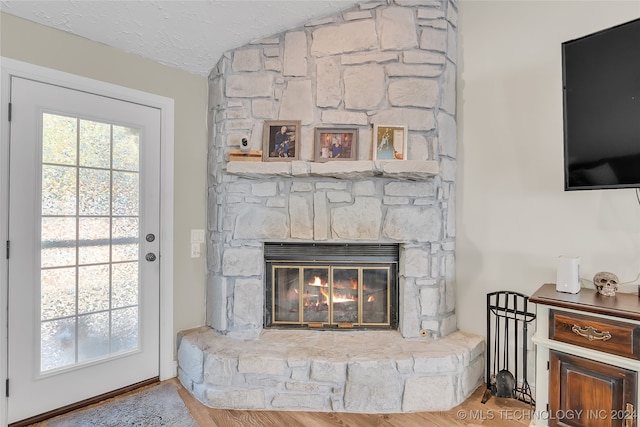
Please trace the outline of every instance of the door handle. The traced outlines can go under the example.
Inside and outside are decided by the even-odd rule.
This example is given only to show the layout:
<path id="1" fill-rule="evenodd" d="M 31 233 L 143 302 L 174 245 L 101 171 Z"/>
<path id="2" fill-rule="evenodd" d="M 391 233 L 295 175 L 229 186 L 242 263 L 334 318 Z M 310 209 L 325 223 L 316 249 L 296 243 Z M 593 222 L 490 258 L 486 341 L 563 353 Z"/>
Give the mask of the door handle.
<path id="1" fill-rule="evenodd" d="M 150 262 L 152 262 L 156 260 L 156 255 L 153 253 L 147 253 L 145 257 L 146 260 Z"/>

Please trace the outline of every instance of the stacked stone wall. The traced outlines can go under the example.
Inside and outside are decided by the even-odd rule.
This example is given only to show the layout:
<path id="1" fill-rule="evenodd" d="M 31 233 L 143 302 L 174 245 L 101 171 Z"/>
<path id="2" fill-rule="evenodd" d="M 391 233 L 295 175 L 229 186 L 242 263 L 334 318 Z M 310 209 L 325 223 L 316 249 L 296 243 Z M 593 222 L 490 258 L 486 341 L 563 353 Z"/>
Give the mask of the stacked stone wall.
<path id="1" fill-rule="evenodd" d="M 434 336 L 444 336 L 455 330 L 454 300 L 455 182 L 456 133 L 455 116 L 456 37 L 457 15 L 455 1 L 398 0 L 364 3 L 353 9 L 309 23 L 303 27 L 269 37 L 226 53 L 210 76 L 210 124 L 209 165 L 207 324 L 221 333 L 241 337 L 255 337 L 262 330 L 264 271 L 262 247 L 263 242 L 396 242 L 401 245 L 400 290 L 400 331 L 404 337 L 418 337 L 422 329 Z M 373 174 L 365 177 L 350 175 L 350 164 L 361 166 L 372 158 L 372 124 L 408 125 L 408 160 L 415 162 L 435 162 L 440 170 L 434 177 L 397 173 L 392 177 Z M 228 161 L 230 151 L 239 149 L 242 138 L 247 138 L 253 150 L 261 149 L 264 120 L 301 120 L 301 135 L 299 161 L 245 165 L 244 169 L 254 169 L 254 174 L 236 174 Z M 358 162 L 334 162 L 335 169 L 331 175 L 314 174 L 313 152 L 315 127 L 351 126 L 359 129 Z"/>

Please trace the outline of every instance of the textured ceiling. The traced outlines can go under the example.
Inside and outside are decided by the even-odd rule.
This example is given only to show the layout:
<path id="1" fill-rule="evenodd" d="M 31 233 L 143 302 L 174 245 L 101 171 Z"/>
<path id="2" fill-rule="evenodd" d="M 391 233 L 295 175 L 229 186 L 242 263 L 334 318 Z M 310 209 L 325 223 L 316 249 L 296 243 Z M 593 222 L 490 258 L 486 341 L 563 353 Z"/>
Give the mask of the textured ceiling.
<path id="1" fill-rule="evenodd" d="M 102 1 L 76 0 L 54 1 L 7 0 L 0 3 L 3 12 L 87 38 L 171 66 L 199 75 L 207 75 L 225 51 L 245 45 L 252 41 L 304 25 L 308 21 L 351 8 L 358 1 L 348 0 L 294 0 L 280 1 L 258 0 L 191 0 L 185 1 L 159 0 Z"/>

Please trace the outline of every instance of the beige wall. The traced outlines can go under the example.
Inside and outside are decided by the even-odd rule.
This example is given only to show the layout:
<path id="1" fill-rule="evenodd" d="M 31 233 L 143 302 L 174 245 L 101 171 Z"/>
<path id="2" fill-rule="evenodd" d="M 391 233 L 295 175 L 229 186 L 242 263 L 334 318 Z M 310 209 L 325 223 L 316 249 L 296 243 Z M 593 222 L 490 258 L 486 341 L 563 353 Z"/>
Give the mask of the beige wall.
<path id="1" fill-rule="evenodd" d="M 174 199 L 174 328 L 175 332 L 204 324 L 205 318 L 204 307 L 205 257 L 190 259 L 190 229 L 206 229 L 206 166 L 207 144 L 206 114 L 207 110 L 207 78 L 188 73 L 153 62 L 74 35 L 52 29 L 6 14 L 0 14 L 0 55 L 9 58 L 163 96 L 174 99 L 175 116 Z"/>
<path id="2" fill-rule="evenodd" d="M 563 151 L 561 43 L 639 17 L 640 2 L 588 1 L 565 2 L 557 1 L 462 1 L 459 6 L 458 132 L 457 277 L 457 314 L 459 329 L 485 334 L 484 303 L 486 293 L 498 290 L 515 290 L 530 295 L 543 283 L 556 283 L 556 259 L 560 254 L 581 256 L 581 277 L 590 280 L 597 271 L 613 271 L 623 281 L 632 281 L 640 271 L 640 206 L 632 189 L 563 192 Z M 634 286 L 627 286 L 626 290 L 635 291 Z"/>

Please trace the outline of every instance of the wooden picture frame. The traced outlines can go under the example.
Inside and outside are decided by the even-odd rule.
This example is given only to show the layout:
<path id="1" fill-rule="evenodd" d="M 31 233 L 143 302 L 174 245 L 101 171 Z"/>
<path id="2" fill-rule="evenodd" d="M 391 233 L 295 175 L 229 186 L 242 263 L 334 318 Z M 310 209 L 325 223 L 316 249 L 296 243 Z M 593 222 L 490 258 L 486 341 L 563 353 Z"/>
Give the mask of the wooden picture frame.
<path id="1" fill-rule="evenodd" d="M 406 160 L 407 156 L 407 125 L 395 125 L 373 124 L 373 160 Z"/>
<path id="2" fill-rule="evenodd" d="M 299 159 L 300 146 L 301 120 L 276 120 L 274 121 L 265 121 L 263 129 L 263 161 L 290 161 Z"/>
<path id="3" fill-rule="evenodd" d="M 314 149 L 314 161 L 319 162 L 357 160 L 358 128 L 315 128 Z"/>

